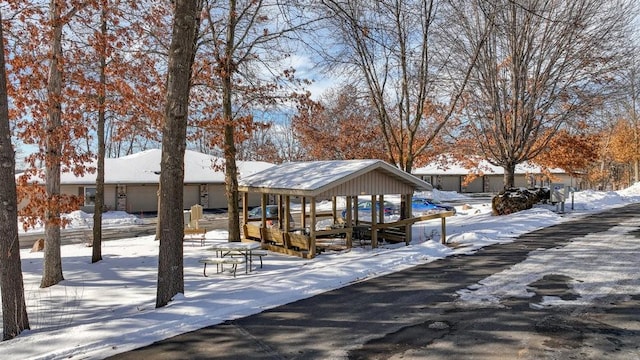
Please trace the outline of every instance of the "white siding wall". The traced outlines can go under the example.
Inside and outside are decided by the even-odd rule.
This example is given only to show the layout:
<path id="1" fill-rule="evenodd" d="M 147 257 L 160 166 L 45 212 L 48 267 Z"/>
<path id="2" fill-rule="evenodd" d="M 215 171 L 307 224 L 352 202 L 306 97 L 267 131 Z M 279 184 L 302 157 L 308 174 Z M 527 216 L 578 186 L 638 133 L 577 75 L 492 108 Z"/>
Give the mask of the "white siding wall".
<path id="1" fill-rule="evenodd" d="M 350 180 L 335 187 L 330 189 L 323 193 L 318 195 L 317 199 L 326 198 L 330 198 L 333 196 L 341 196 L 357 194 L 402 194 L 411 193 L 413 188 L 409 185 L 401 182 L 381 171 L 375 171 L 364 174 L 356 179 Z"/>

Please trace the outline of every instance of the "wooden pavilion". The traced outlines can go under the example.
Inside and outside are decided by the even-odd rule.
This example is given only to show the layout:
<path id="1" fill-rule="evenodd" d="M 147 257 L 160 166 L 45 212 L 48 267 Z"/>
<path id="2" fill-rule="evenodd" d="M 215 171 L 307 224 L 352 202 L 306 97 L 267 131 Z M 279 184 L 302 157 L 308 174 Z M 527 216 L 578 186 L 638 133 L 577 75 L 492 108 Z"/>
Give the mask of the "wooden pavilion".
<path id="1" fill-rule="evenodd" d="M 403 241 L 408 245 L 411 239 L 411 225 L 423 218 L 411 218 L 411 199 L 415 191 L 427 191 L 433 189 L 430 184 L 380 160 L 336 160 L 330 161 L 295 162 L 278 165 L 243 178 L 239 182 L 239 190 L 242 196 L 242 213 L 244 238 L 261 242 L 264 249 L 311 258 L 316 256 L 316 239 L 323 237 L 344 237 L 346 246 L 351 247 L 354 234 L 365 234 L 370 238 L 372 247 L 377 247 L 379 238 L 392 241 Z M 268 217 L 267 211 L 262 211 L 261 219 L 248 221 L 248 197 L 254 193 L 261 193 L 261 209 L 266 209 L 268 203 L 277 203 L 277 217 Z M 400 220 L 385 223 L 384 210 L 384 195 L 401 195 Z M 371 222 L 365 222 L 358 219 L 358 197 L 364 197 L 371 200 Z M 332 210 L 329 214 L 316 212 L 318 202 L 328 200 L 332 201 Z M 345 197 L 346 203 L 345 219 L 338 213 L 336 202 L 337 197 Z M 291 212 L 292 199 L 301 204 L 299 220 L 294 221 Z M 321 219 L 332 219 L 331 225 L 317 230 L 317 222 Z"/>

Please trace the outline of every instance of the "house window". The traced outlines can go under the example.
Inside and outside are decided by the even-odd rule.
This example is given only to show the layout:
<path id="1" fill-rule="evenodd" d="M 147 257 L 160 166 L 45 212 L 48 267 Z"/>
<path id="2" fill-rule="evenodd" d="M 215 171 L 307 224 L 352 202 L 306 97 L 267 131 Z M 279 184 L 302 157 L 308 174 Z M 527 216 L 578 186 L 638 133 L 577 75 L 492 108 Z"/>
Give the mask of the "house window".
<path id="1" fill-rule="evenodd" d="M 87 206 L 93 206 L 95 205 L 96 193 L 96 188 L 94 187 L 84 187 L 84 205 Z"/>

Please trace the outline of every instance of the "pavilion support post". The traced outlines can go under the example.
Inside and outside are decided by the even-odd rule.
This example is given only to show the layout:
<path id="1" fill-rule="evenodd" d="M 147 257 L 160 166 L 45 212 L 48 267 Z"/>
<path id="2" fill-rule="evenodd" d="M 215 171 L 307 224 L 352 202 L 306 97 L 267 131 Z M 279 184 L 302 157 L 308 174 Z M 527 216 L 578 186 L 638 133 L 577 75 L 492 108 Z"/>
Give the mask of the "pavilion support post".
<path id="1" fill-rule="evenodd" d="M 379 219 L 377 223 L 382 224 L 386 223 L 385 222 L 385 211 L 384 196 L 385 195 L 382 194 L 378 195 L 378 199 Z M 380 235 L 384 235 L 385 229 L 383 228 L 381 229 L 380 230 Z"/>
<path id="2" fill-rule="evenodd" d="M 314 196 L 310 200 L 310 215 L 311 219 L 309 235 L 310 237 L 309 250 L 309 254 L 310 258 L 314 258 L 316 255 L 316 200 Z"/>
<path id="3" fill-rule="evenodd" d="M 278 220 L 277 227 L 280 230 L 284 229 L 283 228 L 283 220 L 282 222 L 283 217 L 282 213 L 283 205 L 284 202 L 283 195 L 278 195 L 277 202 L 277 218 L 278 216 L 277 222 Z"/>
<path id="4" fill-rule="evenodd" d="M 349 249 L 351 249 L 353 246 L 353 229 L 348 229 L 350 230 L 346 231 L 345 242 L 345 246 Z"/>
<path id="5" fill-rule="evenodd" d="M 376 199 L 376 195 L 372 195 L 371 198 L 371 204 L 372 202 L 371 211 L 371 244 L 372 248 L 377 248 L 378 246 L 377 221 L 377 212 Z"/>
<path id="6" fill-rule="evenodd" d="M 356 196 L 352 198 L 353 205 L 352 203 L 353 209 L 353 220 L 357 226 L 358 222 L 359 223 L 358 204 L 358 196 Z"/>
<path id="7" fill-rule="evenodd" d="M 412 216 L 412 212 L 410 211 L 412 196 L 411 194 L 405 194 L 401 195 L 401 219 L 405 219 L 413 217 Z"/>
<path id="8" fill-rule="evenodd" d="M 300 228 L 304 230 L 306 227 L 306 197 L 302 197 L 301 200 L 301 217 L 300 221 L 301 225 Z"/>
<path id="9" fill-rule="evenodd" d="M 401 197 L 403 198 L 402 202 L 404 206 L 402 208 L 403 213 L 401 216 L 402 219 L 404 219 L 412 217 L 412 194 L 406 194 Z M 405 227 L 405 245 L 409 245 L 412 240 L 412 229 L 413 223 L 408 223 Z"/>
<path id="10" fill-rule="evenodd" d="M 285 198 L 284 211 L 284 232 L 288 233 L 291 228 L 290 219 L 290 196 L 286 194 Z"/>
<path id="11" fill-rule="evenodd" d="M 441 244 L 446 244 L 446 219 L 447 218 L 443 217 L 441 219 Z"/>
<path id="12" fill-rule="evenodd" d="M 384 201 L 384 195 L 380 195 L 378 196 L 379 202 L 379 210 L 380 210 L 378 223 L 384 224 L 385 220 L 384 218 L 385 214 L 384 208 L 385 210 Z"/>
<path id="13" fill-rule="evenodd" d="M 245 228 L 248 223 L 248 198 L 249 194 L 245 192 L 241 192 L 242 202 L 242 211 L 243 225 L 243 229 Z"/>
<path id="14" fill-rule="evenodd" d="M 347 248 L 353 248 L 353 242 L 354 232 L 353 230 L 354 226 L 352 210 L 352 196 L 346 196 L 345 201 L 346 202 L 345 207 L 346 207 L 345 214 L 344 224 L 345 228 L 349 228 L 352 230 L 347 232 L 346 237 L 346 244 Z"/>
<path id="15" fill-rule="evenodd" d="M 346 200 L 346 209 L 345 226 L 349 227 L 353 227 L 353 223 L 352 204 L 352 197 L 347 195 Z"/>
<path id="16" fill-rule="evenodd" d="M 336 204 L 337 198 L 338 197 L 334 196 L 332 198 L 332 213 L 333 223 L 336 224 L 337 222 L 337 206 Z"/>
<path id="17" fill-rule="evenodd" d="M 261 196 L 261 224 L 260 233 L 261 245 L 263 246 L 265 245 L 266 231 L 266 209 L 268 198 L 267 200 L 267 195 L 268 194 L 264 193 Z"/>

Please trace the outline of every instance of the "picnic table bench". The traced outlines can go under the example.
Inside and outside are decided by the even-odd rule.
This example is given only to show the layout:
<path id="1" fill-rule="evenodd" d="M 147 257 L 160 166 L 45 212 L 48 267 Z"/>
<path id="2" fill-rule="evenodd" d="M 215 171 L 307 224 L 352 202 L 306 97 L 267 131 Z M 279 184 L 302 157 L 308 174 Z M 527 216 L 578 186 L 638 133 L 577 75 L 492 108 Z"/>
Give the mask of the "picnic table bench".
<path id="1" fill-rule="evenodd" d="M 216 265 L 216 273 L 224 272 L 224 264 L 231 265 L 231 272 L 235 278 L 238 264 L 246 263 L 244 257 L 212 257 L 210 258 L 204 258 L 199 260 L 199 264 L 200 263 L 204 264 L 203 276 L 207 277 L 206 271 L 207 265 Z"/>
<path id="2" fill-rule="evenodd" d="M 185 227 L 184 230 L 184 239 L 182 240 L 186 240 L 188 236 L 191 240 L 192 239 L 200 240 L 201 246 L 203 246 L 205 241 L 206 233 L 207 232 L 205 228 L 195 228 Z"/>
<path id="3" fill-rule="evenodd" d="M 263 266 L 263 262 L 262 258 L 268 255 L 268 251 L 266 250 L 259 249 L 257 250 L 252 250 L 249 254 L 250 257 L 258 257 L 260 261 L 260 268 L 264 267 Z M 242 256 L 246 255 L 242 252 L 234 250 L 225 253 L 225 255 L 236 256 Z"/>
<path id="4" fill-rule="evenodd" d="M 227 242 L 223 243 L 216 243 L 207 248 L 207 250 L 215 251 L 215 257 L 210 257 L 210 256 L 200 259 L 199 262 L 204 264 L 203 276 L 206 276 L 206 266 L 214 264 L 217 266 L 217 272 L 224 271 L 224 265 L 227 264 L 232 266 L 232 272 L 235 278 L 238 263 L 239 264 L 245 263 L 245 273 L 250 272 L 253 257 L 259 257 L 261 263 L 260 267 L 262 267 L 262 257 L 267 255 L 265 250 L 260 249 L 260 243 L 254 242 Z"/>

